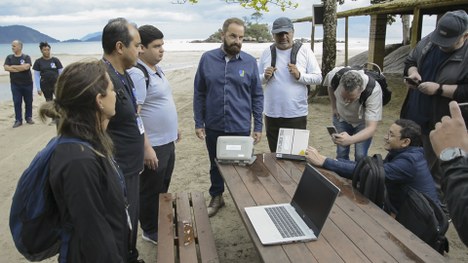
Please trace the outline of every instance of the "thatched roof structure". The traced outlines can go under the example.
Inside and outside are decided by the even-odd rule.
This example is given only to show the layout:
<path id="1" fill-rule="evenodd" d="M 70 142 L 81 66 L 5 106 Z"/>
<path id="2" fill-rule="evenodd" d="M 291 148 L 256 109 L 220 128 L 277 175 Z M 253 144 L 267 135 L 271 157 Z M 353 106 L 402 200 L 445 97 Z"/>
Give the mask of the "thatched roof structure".
<path id="1" fill-rule="evenodd" d="M 408 14 L 414 14 L 417 8 L 421 14 L 442 14 L 448 11 L 460 9 L 468 10 L 468 0 L 447 0 L 443 1 L 439 0 L 394 0 L 394 1 L 371 5 L 371 6 L 344 11 L 337 13 L 337 17 L 340 18 L 355 16 L 386 14 L 397 15 Z"/>
<path id="2" fill-rule="evenodd" d="M 411 46 L 414 47 L 421 38 L 421 30 L 424 15 L 440 15 L 446 12 L 461 9 L 468 10 L 468 0 L 395 0 L 382 3 L 340 12 L 337 13 L 337 18 L 346 18 L 345 41 L 345 62 L 347 65 L 347 55 L 348 17 L 371 15 L 371 20 L 369 42 L 369 61 L 374 62 L 383 67 L 385 45 L 386 25 L 386 15 L 413 15 L 413 22 L 411 28 Z M 313 22 L 313 16 L 303 18 L 295 19 L 294 22 Z M 312 32 L 315 31 L 313 27 Z"/>

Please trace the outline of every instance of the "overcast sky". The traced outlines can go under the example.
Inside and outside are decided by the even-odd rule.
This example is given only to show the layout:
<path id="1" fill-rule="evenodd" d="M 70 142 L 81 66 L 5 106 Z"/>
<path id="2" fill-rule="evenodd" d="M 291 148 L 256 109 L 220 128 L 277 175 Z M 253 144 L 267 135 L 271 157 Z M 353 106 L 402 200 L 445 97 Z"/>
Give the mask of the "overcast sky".
<path id="1" fill-rule="evenodd" d="M 199 4 L 173 4 L 174 0 L 141 0 L 127 1 L 105 0 L 73 0 L 69 1 L 57 0 L 18 0 L 10 1 L 2 0 L 0 4 L 0 25 L 25 25 L 60 40 L 64 40 L 82 37 L 89 33 L 100 32 L 110 18 L 124 17 L 138 25 L 151 24 L 162 30 L 166 39 L 204 39 L 221 27 L 223 21 L 229 17 L 250 17 L 254 10 L 242 8 L 239 4 L 228 4 L 223 0 L 199 0 Z M 321 0 L 291 0 L 300 4 L 297 9 L 283 11 L 278 7 L 270 5 L 270 11 L 263 14 L 263 19 L 258 22 L 267 23 L 271 26 L 276 17 L 285 16 L 292 18 L 300 18 L 312 15 L 312 4 L 321 4 Z M 350 37 L 359 38 L 368 38 L 369 26 L 369 16 L 350 18 Z M 311 23 L 295 24 L 295 37 L 303 37 L 310 38 L 311 30 Z M 345 4 L 338 7 L 338 11 L 346 10 L 369 5 L 369 0 L 360 0 L 354 1 L 346 0 Z M 401 24 L 398 19 L 397 23 L 387 28 L 387 37 L 394 38 L 400 38 L 401 32 Z M 435 18 L 425 19 L 426 30 L 423 30 L 423 36 L 433 30 Z M 342 18 L 338 27 L 338 38 L 344 38 Z M 321 25 L 316 28 L 316 38 L 322 38 Z"/>

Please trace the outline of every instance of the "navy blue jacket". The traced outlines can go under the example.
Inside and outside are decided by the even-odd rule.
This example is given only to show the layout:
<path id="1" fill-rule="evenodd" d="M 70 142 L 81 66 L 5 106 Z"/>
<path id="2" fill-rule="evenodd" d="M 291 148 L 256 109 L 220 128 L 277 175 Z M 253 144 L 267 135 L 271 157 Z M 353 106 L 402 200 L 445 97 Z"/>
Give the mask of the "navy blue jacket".
<path id="1" fill-rule="evenodd" d="M 409 186 L 425 194 L 437 203 L 440 204 L 433 179 L 424 156 L 423 148 L 410 146 L 399 150 L 390 150 L 384 161 L 384 166 L 387 192 L 391 203 L 397 211 L 406 196 L 406 192 Z M 351 179 L 356 163 L 348 160 L 335 160 L 327 158 L 324 163 L 323 167 L 327 169 L 335 172 L 341 176 L 346 178 Z"/>

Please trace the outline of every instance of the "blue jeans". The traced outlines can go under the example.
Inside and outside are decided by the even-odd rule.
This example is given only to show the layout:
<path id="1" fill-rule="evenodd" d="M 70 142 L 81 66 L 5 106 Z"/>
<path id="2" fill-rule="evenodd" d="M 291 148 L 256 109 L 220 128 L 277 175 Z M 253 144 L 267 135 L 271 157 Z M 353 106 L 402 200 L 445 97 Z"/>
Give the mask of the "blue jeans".
<path id="1" fill-rule="evenodd" d="M 206 137 L 205 139 L 209 156 L 210 162 L 210 175 L 211 185 L 209 191 L 210 195 L 213 197 L 221 195 L 224 191 L 224 181 L 221 175 L 215 162 L 217 145 L 217 140 L 219 136 L 249 136 L 251 132 L 226 133 L 222 131 L 218 131 L 205 128 Z"/>
<path id="2" fill-rule="evenodd" d="M 19 85 L 11 84 L 11 90 L 14 104 L 15 116 L 15 120 L 18 121 L 22 122 L 23 121 L 22 114 L 22 102 L 24 98 L 25 106 L 25 119 L 31 119 L 32 117 L 32 113 L 33 91 L 33 84 L 27 85 Z"/>
<path id="3" fill-rule="evenodd" d="M 336 128 L 338 133 L 346 132 L 350 135 L 354 135 L 362 130 L 366 127 L 364 122 L 355 127 L 345 121 L 339 121 L 334 115 L 333 119 L 333 123 Z M 370 146 L 372 141 L 372 137 L 366 140 L 355 144 L 355 161 L 358 161 L 364 157 L 368 155 L 368 150 Z M 343 146 L 337 145 L 337 154 L 336 159 L 342 159 L 349 160 L 350 146 Z"/>

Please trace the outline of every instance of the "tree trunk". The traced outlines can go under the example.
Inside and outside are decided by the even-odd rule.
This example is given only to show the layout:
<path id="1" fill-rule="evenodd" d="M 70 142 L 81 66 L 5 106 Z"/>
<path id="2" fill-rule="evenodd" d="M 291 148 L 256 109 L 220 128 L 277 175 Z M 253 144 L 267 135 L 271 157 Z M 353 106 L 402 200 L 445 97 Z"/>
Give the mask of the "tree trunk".
<path id="1" fill-rule="evenodd" d="M 336 0 L 323 0 L 324 6 L 323 32 L 324 36 L 323 39 L 322 72 L 322 76 L 325 77 L 328 72 L 332 70 L 335 66 L 336 60 L 336 29 L 337 17 L 336 13 L 337 9 L 337 4 Z M 327 91 L 326 87 L 320 86 L 319 95 L 327 95 Z"/>
<path id="2" fill-rule="evenodd" d="M 403 15 L 401 16 L 402 24 L 403 39 L 402 43 L 403 45 L 407 45 L 410 44 L 410 15 Z"/>

